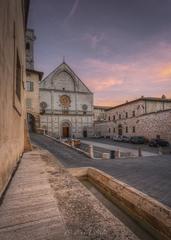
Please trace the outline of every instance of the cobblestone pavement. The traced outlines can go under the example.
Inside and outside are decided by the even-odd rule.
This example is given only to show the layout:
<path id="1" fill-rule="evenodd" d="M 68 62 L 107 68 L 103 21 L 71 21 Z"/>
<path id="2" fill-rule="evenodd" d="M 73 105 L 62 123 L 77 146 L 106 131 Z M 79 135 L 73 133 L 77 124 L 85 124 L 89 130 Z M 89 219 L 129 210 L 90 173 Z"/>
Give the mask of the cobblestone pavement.
<path id="1" fill-rule="evenodd" d="M 149 157 L 137 158 L 129 158 L 110 160 L 93 160 L 79 153 L 74 150 L 67 147 L 44 136 L 33 134 L 31 136 L 32 142 L 48 150 L 57 157 L 60 162 L 67 168 L 74 167 L 79 167 L 90 166 L 95 167 L 132 186 L 156 199 L 165 204 L 171 207 L 171 155 L 153 156 Z"/>

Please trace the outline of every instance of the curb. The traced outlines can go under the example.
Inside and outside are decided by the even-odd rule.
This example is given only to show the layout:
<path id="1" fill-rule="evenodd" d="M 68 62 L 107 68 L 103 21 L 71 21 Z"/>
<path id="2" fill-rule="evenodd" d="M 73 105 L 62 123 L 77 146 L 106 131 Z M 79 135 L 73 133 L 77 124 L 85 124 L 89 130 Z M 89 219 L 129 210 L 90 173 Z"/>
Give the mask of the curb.
<path id="1" fill-rule="evenodd" d="M 71 168 L 67 170 L 75 177 L 82 179 L 88 179 L 93 184 L 112 202 L 117 205 L 122 209 L 137 222 L 145 229 L 152 234 L 155 238 L 159 240 L 164 239 L 162 240 L 167 240 L 171 239 L 171 208 L 170 208 L 151 197 L 128 185 L 116 179 L 102 171 L 92 167 L 85 167 L 81 168 Z"/>

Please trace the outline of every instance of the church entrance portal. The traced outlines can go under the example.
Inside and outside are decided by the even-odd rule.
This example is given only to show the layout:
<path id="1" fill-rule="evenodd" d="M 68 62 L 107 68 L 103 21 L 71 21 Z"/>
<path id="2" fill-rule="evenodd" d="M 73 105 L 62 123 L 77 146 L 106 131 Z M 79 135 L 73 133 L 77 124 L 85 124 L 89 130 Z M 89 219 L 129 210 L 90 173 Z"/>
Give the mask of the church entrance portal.
<path id="1" fill-rule="evenodd" d="M 63 123 L 62 128 L 62 137 L 65 138 L 69 138 L 70 136 L 70 127 L 68 123 Z"/>
<path id="2" fill-rule="evenodd" d="M 121 136 L 122 136 L 122 125 L 119 125 L 118 128 L 118 135 Z"/>

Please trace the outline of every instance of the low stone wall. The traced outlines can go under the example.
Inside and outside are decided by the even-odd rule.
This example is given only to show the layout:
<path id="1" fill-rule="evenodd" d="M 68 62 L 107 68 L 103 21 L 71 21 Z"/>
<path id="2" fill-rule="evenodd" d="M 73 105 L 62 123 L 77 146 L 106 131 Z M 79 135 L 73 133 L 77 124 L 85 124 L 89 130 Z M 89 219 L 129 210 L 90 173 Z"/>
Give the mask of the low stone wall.
<path id="1" fill-rule="evenodd" d="M 168 240 L 171 239 L 171 209 L 145 194 L 126 184 L 120 181 L 101 171 L 94 168 L 81 168 L 77 169 L 70 169 L 70 173 L 76 177 L 79 178 L 87 177 L 100 191 L 104 193 L 113 203 L 118 205 L 150 232 L 158 239 Z"/>

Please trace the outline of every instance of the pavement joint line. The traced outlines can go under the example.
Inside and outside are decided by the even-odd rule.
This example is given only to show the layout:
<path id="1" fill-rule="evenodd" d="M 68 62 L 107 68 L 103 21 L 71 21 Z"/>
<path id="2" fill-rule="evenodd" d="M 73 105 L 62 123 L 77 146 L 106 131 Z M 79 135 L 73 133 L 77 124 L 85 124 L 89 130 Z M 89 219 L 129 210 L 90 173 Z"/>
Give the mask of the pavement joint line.
<path id="1" fill-rule="evenodd" d="M 15 224 L 2 227 L 0 227 L 0 230 L 5 230 L 3 229 L 10 230 L 12 228 L 16 227 L 17 226 L 21 226 L 26 225 L 30 223 L 34 223 L 44 220 L 52 219 L 60 216 L 58 215 L 60 214 L 56 215 L 50 217 L 42 218 L 35 220 L 31 221 L 27 221 L 22 223 Z"/>

